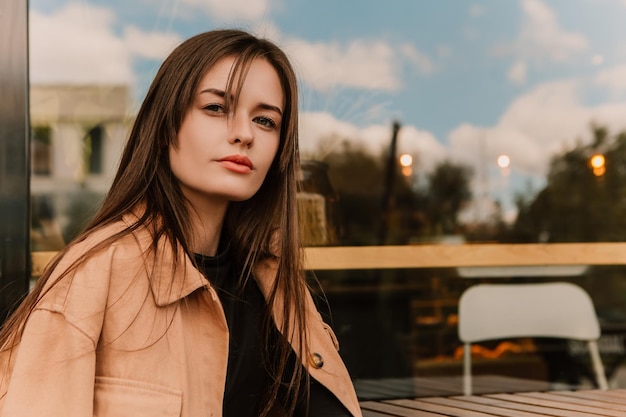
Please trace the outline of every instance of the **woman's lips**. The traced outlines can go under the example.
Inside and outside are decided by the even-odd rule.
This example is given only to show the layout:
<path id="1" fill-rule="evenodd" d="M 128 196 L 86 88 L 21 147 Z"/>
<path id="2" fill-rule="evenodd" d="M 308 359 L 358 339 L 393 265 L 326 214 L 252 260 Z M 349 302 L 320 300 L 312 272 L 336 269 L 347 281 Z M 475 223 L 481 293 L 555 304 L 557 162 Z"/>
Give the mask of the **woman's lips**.
<path id="1" fill-rule="evenodd" d="M 223 158 L 218 161 L 220 163 L 227 169 L 239 173 L 248 173 L 252 171 L 254 167 L 252 163 L 249 158 L 243 155 L 232 155 Z"/>

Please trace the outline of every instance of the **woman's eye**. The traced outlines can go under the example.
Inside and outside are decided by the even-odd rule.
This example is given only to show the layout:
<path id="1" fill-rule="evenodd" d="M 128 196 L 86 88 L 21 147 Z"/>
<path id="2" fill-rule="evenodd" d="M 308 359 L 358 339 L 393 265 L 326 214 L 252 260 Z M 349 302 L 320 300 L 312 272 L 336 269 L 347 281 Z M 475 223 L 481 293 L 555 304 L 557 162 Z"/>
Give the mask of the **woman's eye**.
<path id="1" fill-rule="evenodd" d="M 258 124 L 264 127 L 268 128 L 272 128 L 276 127 L 276 122 L 270 118 L 261 116 L 253 118 L 253 121 Z"/>
<path id="2" fill-rule="evenodd" d="M 225 113 L 224 106 L 220 104 L 209 104 L 205 106 L 204 105 L 203 109 L 209 112 L 214 113 Z"/>

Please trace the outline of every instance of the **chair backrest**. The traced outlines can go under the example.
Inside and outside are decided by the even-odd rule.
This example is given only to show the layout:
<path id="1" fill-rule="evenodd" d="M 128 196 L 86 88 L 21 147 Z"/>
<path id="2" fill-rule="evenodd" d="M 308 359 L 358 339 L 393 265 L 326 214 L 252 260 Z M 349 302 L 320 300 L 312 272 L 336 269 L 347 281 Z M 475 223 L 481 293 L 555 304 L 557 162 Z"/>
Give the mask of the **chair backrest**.
<path id="1" fill-rule="evenodd" d="M 459 303 L 459 339 L 464 342 L 464 395 L 471 395 L 472 390 L 471 375 L 471 343 L 489 340 L 524 337 L 550 337 L 580 340 L 587 342 L 598 386 L 602 389 L 607 389 L 608 385 L 596 342 L 600 336 L 600 328 L 593 303 L 587 292 L 577 285 L 564 282 L 552 282 L 550 283 L 516 284 L 481 284 L 470 287 L 461 296 Z"/>
<path id="2" fill-rule="evenodd" d="M 465 342 L 474 342 L 515 337 L 554 337 L 581 340 L 597 340 L 600 335 L 600 328 L 592 301 L 586 291 L 574 284 L 563 282 L 552 282 L 550 283 L 516 284 L 480 284 L 469 288 L 462 295 L 459 302 L 459 338 Z"/>

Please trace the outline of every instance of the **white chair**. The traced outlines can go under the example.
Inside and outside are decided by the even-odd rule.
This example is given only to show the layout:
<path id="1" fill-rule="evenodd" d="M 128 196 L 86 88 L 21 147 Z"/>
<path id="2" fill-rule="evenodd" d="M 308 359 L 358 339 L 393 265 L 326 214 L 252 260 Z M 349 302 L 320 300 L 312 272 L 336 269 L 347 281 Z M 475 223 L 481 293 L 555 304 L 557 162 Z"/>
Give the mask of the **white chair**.
<path id="1" fill-rule="evenodd" d="M 587 342 L 599 389 L 607 390 L 608 386 L 597 344 L 600 334 L 600 329 L 593 303 L 587 292 L 577 285 L 564 282 L 516 284 L 481 284 L 473 286 L 464 291 L 459 301 L 459 324 L 458 331 L 460 340 L 464 343 L 464 372 L 463 385 L 464 395 L 472 395 L 471 362 L 471 343 L 483 341 L 522 337 L 549 337 L 578 340 Z"/>

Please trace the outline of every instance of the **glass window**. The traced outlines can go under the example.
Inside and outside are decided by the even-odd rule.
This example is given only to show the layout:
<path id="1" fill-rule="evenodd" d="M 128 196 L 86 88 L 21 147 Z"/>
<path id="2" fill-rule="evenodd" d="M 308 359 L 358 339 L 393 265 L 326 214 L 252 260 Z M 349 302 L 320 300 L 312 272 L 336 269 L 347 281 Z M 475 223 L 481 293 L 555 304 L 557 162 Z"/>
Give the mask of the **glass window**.
<path id="1" fill-rule="evenodd" d="M 584 246 L 596 242 L 626 242 L 626 24 L 626 2 L 603 0 L 439 1 L 341 2 L 330 0 L 281 2 L 277 0 L 179 1 L 29 0 L 31 77 L 33 251 L 55 251 L 73 238 L 97 208 L 114 175 L 132 120 L 161 61 L 181 40 L 207 29 L 230 26 L 243 27 L 274 40 L 288 52 L 300 77 L 302 185 L 299 206 L 301 232 L 309 248 L 320 249 L 325 265 L 342 262 L 331 249 L 376 246 L 424 248 L 411 254 L 415 258 L 434 256 L 443 262 L 405 267 L 391 252 L 379 251 L 358 260 L 379 265 L 368 268 L 321 268 L 310 273 L 319 279 L 333 312 L 332 319 L 349 371 L 362 388 L 375 379 L 461 375 L 460 344 L 458 337 L 458 299 L 465 289 L 480 282 L 527 282 L 561 280 L 578 283 L 592 295 L 606 335 L 601 345 L 613 383 L 625 387 L 626 285 L 622 256 L 612 252 L 616 262 L 599 260 L 607 246 Z M 512 376 L 566 384 L 589 384 L 579 347 L 560 342 L 526 339 L 482 344 L 477 350 L 477 372 L 502 371 Z M 572 249 L 589 263 L 526 269 L 515 264 L 515 256 L 536 258 L 541 265 L 558 264 L 558 257 L 540 258 L 544 244 L 575 244 Z M 492 265 L 471 266 L 473 244 L 502 245 L 491 252 Z M 446 264 L 446 248 L 454 245 L 459 265 Z"/>
<path id="2" fill-rule="evenodd" d="M 34 175 L 41 176 L 47 176 L 51 175 L 52 169 L 52 153 L 51 130 L 50 126 L 33 126 L 31 136 L 32 144 L 31 151 L 32 171 Z"/>
<path id="3" fill-rule="evenodd" d="M 87 167 L 87 172 L 90 174 L 98 174 L 102 173 L 102 153 L 104 129 L 100 124 L 87 131 L 84 142 L 85 158 L 85 163 Z"/>

